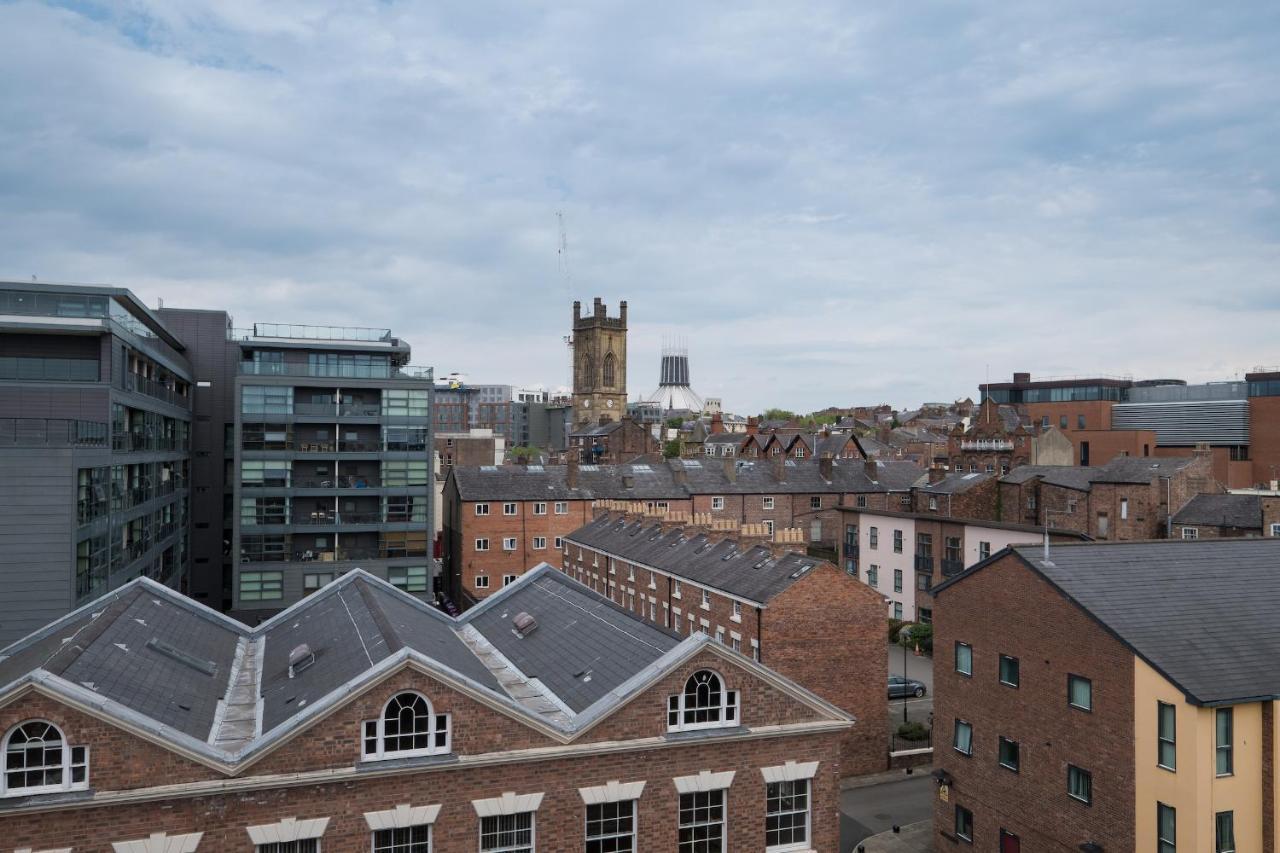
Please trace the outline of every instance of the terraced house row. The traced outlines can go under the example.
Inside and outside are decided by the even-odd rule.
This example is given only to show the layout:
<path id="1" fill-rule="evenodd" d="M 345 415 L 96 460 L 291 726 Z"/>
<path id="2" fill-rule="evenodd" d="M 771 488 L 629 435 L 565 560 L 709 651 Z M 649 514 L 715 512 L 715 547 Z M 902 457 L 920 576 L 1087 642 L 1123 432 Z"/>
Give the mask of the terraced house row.
<path id="1" fill-rule="evenodd" d="M 673 459 L 662 462 L 619 465 L 507 466 L 453 467 L 445 482 L 443 501 L 443 574 L 450 594 L 460 602 L 478 601 L 540 562 L 556 560 L 565 536 L 593 519 L 592 503 L 597 500 L 641 501 L 647 509 L 698 514 L 739 524 L 759 524 L 769 531 L 800 527 L 805 544 L 834 552 L 840 535 L 839 505 L 897 509 L 909 505 L 911 486 L 923 476 L 923 470 L 909 462 L 830 458 L 799 460 L 777 457 L 769 460 L 715 459 Z"/>
<path id="2" fill-rule="evenodd" d="M 9 847 L 69 851 L 441 851 L 624 851 L 835 850 L 841 739 L 857 721 L 791 680 L 703 635 L 680 636 L 634 617 L 553 568 L 544 565 L 456 620 L 368 573 L 356 570 L 253 629 L 142 577 L 0 652 L 0 821 Z"/>

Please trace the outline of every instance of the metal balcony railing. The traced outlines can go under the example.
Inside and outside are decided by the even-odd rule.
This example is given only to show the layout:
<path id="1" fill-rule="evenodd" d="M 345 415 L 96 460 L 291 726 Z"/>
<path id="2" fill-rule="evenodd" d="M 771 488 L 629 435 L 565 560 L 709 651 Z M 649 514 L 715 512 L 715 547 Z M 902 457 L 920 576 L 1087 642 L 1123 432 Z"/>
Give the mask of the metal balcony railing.
<path id="1" fill-rule="evenodd" d="M 962 560 L 944 559 L 941 562 L 941 572 L 944 577 L 951 577 L 964 571 L 964 564 Z"/>
<path id="2" fill-rule="evenodd" d="M 932 573 L 933 569 L 933 559 L 931 555 L 925 555 L 917 554 L 914 559 L 915 570 L 919 572 L 927 572 Z"/>
<path id="3" fill-rule="evenodd" d="M 1014 441 L 1007 439 L 962 439 L 960 443 L 961 450 L 966 451 L 1009 451 L 1014 449 Z"/>
<path id="4" fill-rule="evenodd" d="M 341 379 L 433 380 L 433 368 L 421 366 L 396 366 L 388 364 L 313 364 L 241 361 L 240 374 L 255 376 L 278 376 Z"/>
<path id="5" fill-rule="evenodd" d="M 125 390 L 135 391 L 185 409 L 190 409 L 190 396 L 179 391 L 175 388 L 149 378 L 126 372 L 124 379 Z"/>
<path id="6" fill-rule="evenodd" d="M 294 403 L 294 415 L 334 417 L 376 417 L 382 414 L 381 403 Z"/>

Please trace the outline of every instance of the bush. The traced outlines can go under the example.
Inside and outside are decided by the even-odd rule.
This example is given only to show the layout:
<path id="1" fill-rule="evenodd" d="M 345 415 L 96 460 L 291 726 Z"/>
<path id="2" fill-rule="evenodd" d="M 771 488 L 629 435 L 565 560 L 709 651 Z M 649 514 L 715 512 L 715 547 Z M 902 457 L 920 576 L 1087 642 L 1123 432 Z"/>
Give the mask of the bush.
<path id="1" fill-rule="evenodd" d="M 918 646 L 922 653 L 932 656 L 933 647 L 933 628 L 932 624 L 917 624 L 911 626 L 909 635 L 912 641 L 913 647 Z"/>
<path id="2" fill-rule="evenodd" d="M 901 620 L 890 618 L 888 621 L 888 641 L 891 643 L 898 643 L 899 632 L 904 625 L 911 624 Z"/>
<path id="3" fill-rule="evenodd" d="M 897 728 L 896 736 L 901 739 L 909 741 L 919 741 L 928 739 L 929 735 L 929 730 L 920 722 L 911 721 L 902 724 Z"/>

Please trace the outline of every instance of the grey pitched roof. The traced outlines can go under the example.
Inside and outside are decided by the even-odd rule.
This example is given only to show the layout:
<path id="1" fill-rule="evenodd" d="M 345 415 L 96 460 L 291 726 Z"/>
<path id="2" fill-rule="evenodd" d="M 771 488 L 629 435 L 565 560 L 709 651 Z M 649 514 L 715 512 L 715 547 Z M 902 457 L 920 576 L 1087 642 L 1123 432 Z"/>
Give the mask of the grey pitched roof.
<path id="1" fill-rule="evenodd" d="M 632 615 L 558 571 L 549 571 L 519 586 L 512 594 L 476 612 L 470 620 L 506 658 L 528 677 L 538 679 L 575 712 L 583 711 L 680 643 L 680 638 Z M 514 632 L 511 620 L 524 611 L 536 619 L 538 628 L 522 637 Z"/>
<path id="2" fill-rule="evenodd" d="M 1167 477 L 1195 462 L 1194 457 L 1119 457 L 1100 467 L 1092 482 L 1099 483 L 1147 483 L 1159 477 Z"/>
<path id="3" fill-rule="evenodd" d="M 1042 562 L 1042 551 L 1034 546 L 1014 549 L 1028 567 L 1048 580 L 1183 691 L 1192 703 L 1207 705 L 1248 701 L 1260 698 L 1280 698 L 1280 625 L 1274 617 L 1280 605 L 1280 538 L 1237 538 L 1209 540 L 1169 540 L 1121 543 L 1055 544 L 1049 564 Z M 944 597 L 946 590 L 992 563 L 988 561 L 934 589 Z"/>
<path id="4" fill-rule="evenodd" d="M 686 536 L 683 527 L 664 532 L 657 523 L 628 522 L 623 519 L 602 515 L 569 535 L 567 541 L 592 547 L 640 565 L 760 604 L 766 603 L 820 563 L 820 559 L 798 554 L 787 554 L 774 559 L 767 547 L 757 546 L 739 552 L 737 542 L 731 539 L 714 540 L 701 533 Z"/>
<path id="5" fill-rule="evenodd" d="M 251 629 L 147 578 L 138 578 L 0 652 L 0 698 L 31 683 L 95 707 L 98 712 L 141 729 L 222 768 L 248 760 L 393 668 L 412 663 L 533 724 L 557 731 L 566 740 L 694 654 L 717 645 L 705 634 L 680 638 L 616 606 L 544 562 L 460 617 L 451 617 L 361 570 L 354 570 L 257 627 Z M 510 618 L 521 611 L 535 615 L 539 629 L 522 637 L 515 634 Z M 305 643 L 315 661 L 289 674 L 289 653 Z M 827 706 L 800 688 L 789 685 L 809 702 Z"/>
<path id="6" fill-rule="evenodd" d="M 831 481 L 822 478 L 818 460 L 787 460 L 782 467 L 782 480 L 775 477 L 774 459 L 732 460 L 736 477 L 728 478 L 723 460 L 687 459 L 640 466 L 626 465 L 580 465 L 577 489 L 568 488 L 566 466 L 544 466 L 535 471 L 523 466 L 454 467 L 450 472 L 464 501 L 610 499 L 633 500 L 661 500 L 686 498 L 692 495 L 842 493 L 906 491 L 924 474 L 920 467 L 908 461 L 879 461 L 875 479 L 868 477 L 862 460 L 833 460 Z M 686 483 L 676 483 L 675 469 L 684 468 Z"/>
<path id="7" fill-rule="evenodd" d="M 1202 494 L 1194 497 L 1174 515 L 1173 523 L 1178 524 L 1208 525 L 1224 527 L 1262 530 L 1262 494 L 1224 494 L 1218 495 Z"/>
<path id="8" fill-rule="evenodd" d="M 742 444 L 746 438 L 745 434 L 723 433 L 717 433 L 715 434 L 708 434 L 705 438 L 705 443 L 710 444 Z"/>
<path id="9" fill-rule="evenodd" d="M 1046 483 L 1085 492 L 1090 491 L 1092 479 L 1100 473 L 1101 468 L 1090 466 L 1076 466 L 1025 465 L 1019 466 L 1000 478 L 1001 482 L 1015 484 L 1022 484 L 1038 477 Z"/>
<path id="10" fill-rule="evenodd" d="M 571 433 L 571 437 L 591 437 L 606 436 L 619 429 L 622 425 L 621 421 L 611 421 L 604 424 L 599 424 L 581 428 L 576 430 Z"/>
<path id="11" fill-rule="evenodd" d="M 919 486 L 921 491 L 932 494 L 958 494 L 969 490 L 985 482 L 996 475 L 984 472 L 966 473 L 955 472 L 932 484 L 926 484 Z"/>

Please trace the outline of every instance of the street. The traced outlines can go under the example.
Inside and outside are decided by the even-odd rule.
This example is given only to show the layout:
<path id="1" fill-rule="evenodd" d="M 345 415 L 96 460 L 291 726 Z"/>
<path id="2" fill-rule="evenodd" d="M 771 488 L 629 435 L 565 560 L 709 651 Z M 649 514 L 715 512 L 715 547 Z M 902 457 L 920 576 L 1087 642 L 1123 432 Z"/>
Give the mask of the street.
<path id="1" fill-rule="evenodd" d="M 908 720 L 928 725 L 933 711 L 933 663 L 931 658 L 923 655 L 917 656 L 909 649 L 906 653 L 905 677 L 921 681 L 926 687 L 926 696 L 922 698 L 889 699 L 889 731 L 894 732 L 903 721 L 903 710 L 905 705 Z M 902 646 L 895 644 L 887 644 L 888 670 L 890 675 L 904 675 L 904 655 Z"/>
<path id="2" fill-rule="evenodd" d="M 895 825 L 901 826 L 930 819 L 932 814 L 933 781 L 928 775 L 929 767 L 917 769 L 912 775 L 902 774 L 897 778 L 873 786 L 853 788 L 843 791 L 840 796 L 841 826 L 840 853 L 851 853 L 859 842 L 872 835 L 889 830 Z"/>

